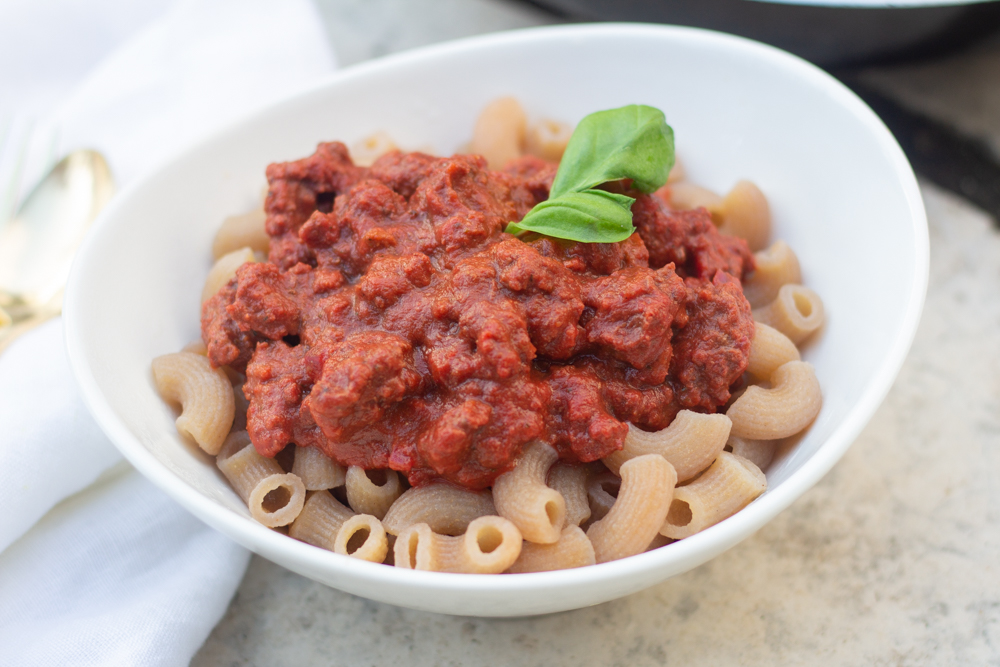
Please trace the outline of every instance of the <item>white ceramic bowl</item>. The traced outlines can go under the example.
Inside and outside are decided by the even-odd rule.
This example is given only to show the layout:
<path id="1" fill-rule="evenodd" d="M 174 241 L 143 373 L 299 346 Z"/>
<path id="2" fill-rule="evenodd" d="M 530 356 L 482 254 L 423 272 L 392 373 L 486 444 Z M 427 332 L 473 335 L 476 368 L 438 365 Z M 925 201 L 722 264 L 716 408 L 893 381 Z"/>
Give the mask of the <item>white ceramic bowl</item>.
<path id="1" fill-rule="evenodd" d="M 211 138 L 120 195 L 98 221 L 78 254 L 65 302 L 66 335 L 71 362 L 87 404 L 101 427 L 135 467 L 199 518 L 262 556 L 315 580 L 364 597 L 423 610 L 478 616 L 530 615 L 577 608 L 627 595 L 701 564 L 755 532 L 820 479 L 843 454 L 886 394 L 911 343 L 925 293 L 928 257 L 926 220 L 917 184 L 902 151 L 876 116 L 848 90 L 817 68 L 773 48 L 721 34 L 682 28 L 608 24 L 539 29 L 499 34 L 430 47 L 354 67 Z M 590 112 L 635 102 L 663 108 L 676 133 L 678 150 L 692 179 L 723 192 L 744 176 L 753 179 L 771 199 L 777 234 L 797 251 L 804 269 L 804 281 L 825 299 L 829 325 L 803 355 L 814 364 L 825 395 L 824 409 L 803 439 L 769 468 L 769 491 L 743 511 L 700 534 L 658 550 L 606 564 L 559 572 L 508 576 L 456 575 L 403 570 L 347 558 L 301 543 L 256 524 L 209 459 L 177 435 L 173 413 L 155 393 L 149 362 L 199 337 L 199 294 L 209 267 L 211 238 L 224 216 L 251 208 L 258 199 L 267 163 L 307 156 L 320 140 L 354 141 L 382 129 L 406 147 L 428 146 L 447 154 L 469 139 L 477 112 L 491 99 L 509 93 L 522 100 L 530 114 L 575 122 Z"/>

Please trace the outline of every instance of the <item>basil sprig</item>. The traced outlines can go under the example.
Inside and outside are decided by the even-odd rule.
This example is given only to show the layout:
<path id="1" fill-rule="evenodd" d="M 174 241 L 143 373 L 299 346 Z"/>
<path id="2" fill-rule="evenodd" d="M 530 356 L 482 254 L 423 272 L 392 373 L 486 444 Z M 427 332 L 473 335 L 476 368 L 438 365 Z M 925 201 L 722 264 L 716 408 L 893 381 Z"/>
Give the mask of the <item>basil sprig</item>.
<path id="1" fill-rule="evenodd" d="M 659 109 L 642 105 L 629 105 L 624 107 L 589 114 L 578 124 L 566 148 L 547 201 L 537 204 L 519 223 L 510 223 L 505 230 L 513 234 L 530 231 L 558 238 L 591 243 L 607 243 L 623 241 L 633 233 L 631 206 L 635 199 L 593 188 L 604 183 L 624 179 L 631 179 L 632 187 L 649 194 L 664 184 L 674 163 L 674 146 L 673 131 L 666 123 L 664 115 Z"/>

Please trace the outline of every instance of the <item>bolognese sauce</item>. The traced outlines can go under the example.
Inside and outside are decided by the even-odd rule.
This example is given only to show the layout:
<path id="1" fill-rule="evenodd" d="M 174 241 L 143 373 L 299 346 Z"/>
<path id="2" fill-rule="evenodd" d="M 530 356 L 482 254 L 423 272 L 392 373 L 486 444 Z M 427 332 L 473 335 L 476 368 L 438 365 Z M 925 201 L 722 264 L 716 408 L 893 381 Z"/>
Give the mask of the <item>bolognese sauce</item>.
<path id="1" fill-rule="evenodd" d="M 202 334 L 211 364 L 246 371 L 247 430 L 258 452 L 271 458 L 290 444 L 318 448 L 340 464 L 399 470 L 416 486 L 441 478 L 474 490 L 489 487 L 497 476 L 511 469 L 525 445 L 536 440 L 552 445 L 564 461 L 592 462 L 622 448 L 629 422 L 649 431 L 665 428 L 681 409 L 717 412 L 745 371 L 755 327 L 740 282 L 753 268 L 753 257 L 744 241 L 718 232 L 707 210 L 672 211 L 665 198 L 617 187 L 636 200 L 632 208 L 636 233 L 619 244 L 587 244 L 534 235 L 515 237 L 502 231 L 547 197 L 557 166 L 530 156 L 514 160 L 501 171 L 489 170 L 482 157 L 389 153 L 367 168 L 354 165 L 343 143 L 325 143 L 310 158 L 268 166 L 267 231 L 271 239 L 269 262 L 241 265 L 235 279 L 202 305 Z"/>

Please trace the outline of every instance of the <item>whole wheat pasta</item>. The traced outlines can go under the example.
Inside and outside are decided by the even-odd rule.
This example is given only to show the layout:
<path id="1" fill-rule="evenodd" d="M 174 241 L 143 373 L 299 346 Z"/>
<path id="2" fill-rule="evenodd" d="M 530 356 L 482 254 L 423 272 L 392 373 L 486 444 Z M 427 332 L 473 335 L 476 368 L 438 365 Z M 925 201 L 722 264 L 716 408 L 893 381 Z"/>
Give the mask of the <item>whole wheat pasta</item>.
<path id="1" fill-rule="evenodd" d="M 670 544 L 677 541 L 658 533 L 646 548 L 645 551 L 650 551 Z"/>
<path id="2" fill-rule="evenodd" d="M 379 157 L 392 151 L 398 150 L 398 146 L 387 133 L 380 131 L 368 136 L 351 146 L 350 152 L 353 162 L 357 165 L 367 167 L 372 165 Z"/>
<path id="3" fill-rule="evenodd" d="M 723 198 L 711 190 L 687 181 L 680 181 L 666 187 L 668 194 L 670 206 L 675 209 L 686 210 L 702 207 L 706 208 L 713 217 L 713 220 L 718 219 L 722 213 Z"/>
<path id="4" fill-rule="evenodd" d="M 777 447 L 777 441 L 771 440 L 754 440 L 731 436 L 726 445 L 725 450 L 750 461 L 760 469 L 765 470 L 773 460 Z"/>
<path id="5" fill-rule="evenodd" d="M 797 361 L 801 359 L 799 350 L 789 338 L 776 329 L 765 324 L 757 322 L 755 326 L 755 333 L 751 345 L 747 372 L 762 380 L 768 380 L 776 369 L 790 361 Z"/>
<path id="6" fill-rule="evenodd" d="M 253 250 L 247 246 L 225 254 L 214 263 L 205 281 L 202 293 L 202 302 L 206 301 L 217 293 L 221 288 L 227 284 L 235 277 L 237 269 L 245 263 L 255 261 Z"/>
<path id="7" fill-rule="evenodd" d="M 541 572 L 580 567 L 595 564 L 594 548 L 584 531 L 575 525 L 569 525 L 563 529 L 558 541 L 551 544 L 539 544 L 528 542 L 523 542 L 520 554 L 515 562 L 506 572 L 510 573 L 518 573 Z"/>
<path id="8" fill-rule="evenodd" d="M 499 516 L 483 516 L 472 521 L 463 535 L 453 537 L 435 534 L 427 524 L 417 524 L 406 529 L 398 535 L 394 547 L 394 563 L 396 567 L 443 572 L 487 574 L 503 572 L 515 562 L 522 548 L 522 536 L 514 524 Z"/>
<path id="9" fill-rule="evenodd" d="M 561 159 L 573 131 L 572 127 L 565 123 L 544 119 L 528 128 L 525 139 L 525 152 L 551 162 L 557 162 Z"/>
<path id="10" fill-rule="evenodd" d="M 771 213 L 766 198 L 756 185 L 746 180 L 742 180 L 735 184 L 722 201 L 720 208 L 722 222 L 720 231 L 746 240 L 751 250 L 756 251 L 765 247 L 771 234 Z"/>
<path id="11" fill-rule="evenodd" d="M 301 511 L 305 500 L 305 489 L 297 476 L 284 472 L 275 460 L 261 456 L 251 443 L 230 456 L 217 458 L 217 465 L 243 500 L 247 502 L 252 518 L 268 527 L 284 526 L 294 521 Z"/>
<path id="12" fill-rule="evenodd" d="M 686 176 L 686 172 L 679 157 L 675 156 L 675 162 L 669 174 L 667 182 L 668 185 L 676 183 L 685 180 Z"/>
<path id="13" fill-rule="evenodd" d="M 229 457 L 245 448 L 246 446 L 251 444 L 251 440 L 247 431 L 234 429 L 229 433 L 224 442 L 217 455 L 217 459 L 224 459 Z"/>
<path id="14" fill-rule="evenodd" d="M 756 440 L 770 440 L 788 437 L 804 429 L 818 414 L 822 405 L 822 394 L 812 366 L 806 362 L 791 361 L 778 368 L 771 377 L 771 389 L 752 385 L 731 405 L 726 414 L 732 421 L 731 435 Z"/>
<path id="15" fill-rule="evenodd" d="M 470 147 L 472 153 L 480 154 L 485 157 L 491 169 L 500 169 L 510 160 L 520 156 L 524 147 L 526 119 L 525 114 L 519 102 L 514 97 L 504 97 L 493 101 L 484 108 L 476 122 Z"/>
<path id="16" fill-rule="evenodd" d="M 270 238 L 267 234 L 265 228 L 266 215 L 262 207 L 245 214 L 227 217 L 223 222 L 216 234 L 212 248 L 213 258 L 217 260 L 225 255 L 242 248 L 248 247 L 255 251 L 266 254 L 269 250 Z"/>
<path id="17" fill-rule="evenodd" d="M 199 338 L 199 340 L 192 341 L 182 347 L 181 352 L 189 352 L 203 356 L 207 356 L 207 348 L 203 342 Z"/>
<path id="18" fill-rule="evenodd" d="M 382 563 L 388 550 L 387 536 L 379 521 L 371 515 L 358 515 L 340 503 L 327 491 L 310 493 L 301 512 L 289 528 L 289 536 L 324 549 L 363 560 Z"/>
<path id="19" fill-rule="evenodd" d="M 346 491 L 348 502 L 357 513 L 370 514 L 380 519 L 385 515 L 395 500 L 401 495 L 403 490 L 397 472 L 392 470 L 372 471 L 367 471 L 357 466 L 349 466 L 345 478 Z M 384 475 L 385 481 L 381 484 L 377 484 L 368 475 Z"/>
<path id="20" fill-rule="evenodd" d="M 662 535 L 675 539 L 685 538 L 713 525 L 742 509 L 766 490 L 767 484 L 766 477 L 753 463 L 741 457 L 723 451 L 710 468 L 692 483 L 675 489 L 672 503 L 660 531 Z"/>
<path id="21" fill-rule="evenodd" d="M 743 291 L 748 302 L 755 308 L 766 305 L 776 298 L 781 287 L 786 284 L 798 284 L 802 282 L 801 269 L 796 255 L 785 242 L 778 240 L 769 247 L 754 254 L 756 268 L 743 283 Z"/>
<path id="22" fill-rule="evenodd" d="M 588 500 L 591 511 L 591 521 L 596 521 L 601 519 L 608 513 L 615 502 L 620 488 L 621 481 L 619 477 L 610 471 L 605 470 L 588 476 L 587 484 Z"/>
<path id="23" fill-rule="evenodd" d="M 672 464 L 677 473 L 678 481 L 682 482 L 692 478 L 708 467 L 723 448 L 730 433 L 731 423 L 725 415 L 697 413 L 682 409 L 668 427 L 656 432 L 644 431 L 630 424 L 623 448 L 602 459 L 609 470 L 617 473 L 624 461 L 646 454 L 659 454 Z"/>
<path id="24" fill-rule="evenodd" d="M 587 490 L 587 470 L 583 465 L 558 462 L 550 468 L 547 479 L 547 485 L 560 493 L 564 500 L 566 508 L 566 525 L 579 525 L 590 518 L 591 512 Z"/>
<path id="25" fill-rule="evenodd" d="M 334 545 L 334 552 L 374 563 L 382 563 L 385 559 L 388 549 L 388 543 L 386 531 L 381 523 L 376 517 L 366 514 L 357 514 L 348 519 L 337 533 Z"/>
<path id="26" fill-rule="evenodd" d="M 337 536 L 341 528 L 355 513 L 335 499 L 327 490 L 309 493 L 303 508 L 298 516 L 289 528 L 289 535 L 293 538 L 330 551 L 334 551 Z"/>
<path id="27" fill-rule="evenodd" d="M 499 476 L 493 484 L 493 499 L 499 515 L 514 522 L 526 540 L 538 543 L 552 543 L 558 540 L 566 519 L 566 502 L 559 492 L 547 486 L 545 482 L 549 468 L 558 460 L 558 455 L 552 447 L 539 442 L 533 442 L 526 447 L 514 470 Z"/>
<path id="28" fill-rule="evenodd" d="M 409 489 L 402 494 L 392 505 L 382 520 L 387 532 L 396 535 L 410 526 L 420 523 L 426 523 L 435 533 L 454 536 L 464 533 L 471 521 L 482 516 L 497 515 L 490 490 L 477 492 L 442 482 Z"/>
<path id="29" fill-rule="evenodd" d="M 232 386 L 223 369 L 213 369 L 206 357 L 188 351 L 160 356 L 154 359 L 152 365 L 154 380 L 160 394 L 167 401 L 181 404 L 181 415 L 175 420 L 178 430 L 191 436 L 204 451 L 212 455 L 217 454 L 233 423 L 235 411 L 235 401 Z"/>
<path id="30" fill-rule="evenodd" d="M 596 562 L 601 563 L 622 558 L 643 552 L 663 525 L 672 501 L 677 478 L 674 467 L 659 454 L 646 454 L 626 461 L 621 467 L 621 488 L 615 503 L 604 518 L 591 524 L 587 531 L 587 536 L 593 544 Z"/>
<path id="31" fill-rule="evenodd" d="M 782 332 L 797 345 L 821 327 L 824 320 L 824 310 L 822 301 L 816 292 L 801 285 L 787 284 L 779 289 L 778 296 L 769 305 L 752 310 L 755 321 L 766 324 Z"/>
<path id="32" fill-rule="evenodd" d="M 322 452 L 318 447 L 296 446 L 292 471 L 302 480 L 306 490 L 321 490 L 334 488 L 345 484 L 346 478 L 346 472 L 344 468 Z"/>

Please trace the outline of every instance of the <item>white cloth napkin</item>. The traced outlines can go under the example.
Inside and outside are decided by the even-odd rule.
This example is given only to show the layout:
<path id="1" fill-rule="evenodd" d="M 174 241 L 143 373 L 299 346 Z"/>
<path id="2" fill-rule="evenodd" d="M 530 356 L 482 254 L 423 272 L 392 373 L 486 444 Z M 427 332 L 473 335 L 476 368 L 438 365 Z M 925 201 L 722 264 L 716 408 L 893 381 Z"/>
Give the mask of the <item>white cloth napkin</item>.
<path id="1" fill-rule="evenodd" d="M 126 464 L 87 414 L 70 373 L 63 344 L 61 322 L 56 320 L 24 336 L 0 356 L 0 665 L 186 665 L 225 610 L 245 570 L 249 554 L 184 511 Z M 330 72 L 335 64 L 319 19 L 309 0 L 190 0 L 150 2 L 139 12 L 131 0 L 100 0 L 83 4 L 69 0 L 11 0 L 0 11 L 0 98 L 5 106 L 23 99 L 13 118 L 40 113 L 48 103 L 59 105 L 34 125 L 47 128 L 59 155 L 78 147 L 95 147 L 105 153 L 120 188 L 213 130 Z M 67 66 L 54 66 L 52 54 L 60 54 Z M 75 62 L 75 53 L 88 63 L 87 69 Z M 34 74 L 30 55 L 40 55 Z M 18 55 L 17 67 L 4 58 Z M 75 85 L 69 73 L 79 70 Z"/>

